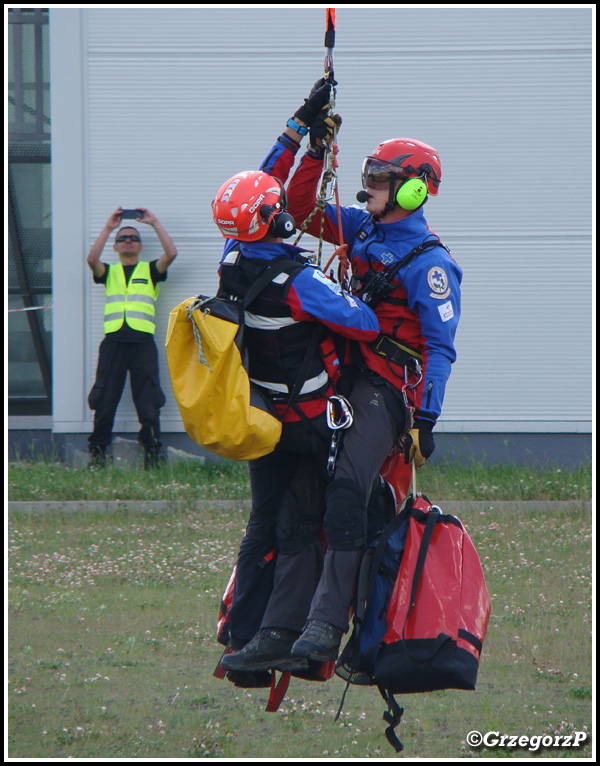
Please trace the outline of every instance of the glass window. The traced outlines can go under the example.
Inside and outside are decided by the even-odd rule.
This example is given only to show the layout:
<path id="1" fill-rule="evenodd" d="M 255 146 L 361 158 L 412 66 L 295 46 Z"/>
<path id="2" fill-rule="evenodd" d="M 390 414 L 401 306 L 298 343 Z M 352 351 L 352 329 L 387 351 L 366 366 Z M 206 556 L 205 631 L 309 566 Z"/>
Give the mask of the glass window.
<path id="1" fill-rule="evenodd" d="M 8 276 L 9 309 L 8 320 L 8 376 L 9 414 L 51 414 L 52 276 L 51 225 L 50 106 L 48 9 L 14 9 L 8 9 L 8 132 L 9 143 L 8 196 L 8 227 L 9 231 Z"/>

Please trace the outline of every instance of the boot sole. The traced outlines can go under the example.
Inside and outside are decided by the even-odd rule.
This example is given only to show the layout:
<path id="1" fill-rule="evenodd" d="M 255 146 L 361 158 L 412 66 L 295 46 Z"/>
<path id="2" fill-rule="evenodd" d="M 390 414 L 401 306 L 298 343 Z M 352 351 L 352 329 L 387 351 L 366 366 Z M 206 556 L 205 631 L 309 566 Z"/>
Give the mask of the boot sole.
<path id="1" fill-rule="evenodd" d="M 337 659 L 338 655 L 339 649 L 336 649 L 335 652 L 321 653 L 321 654 L 308 648 L 304 648 L 300 647 L 299 649 L 293 648 L 291 652 L 292 658 L 303 658 L 308 661 L 321 663 Z"/>
<path id="2" fill-rule="evenodd" d="M 228 661 L 226 657 L 222 659 L 221 666 L 227 670 L 238 672 L 255 672 L 269 670 L 273 669 L 282 671 L 303 670 L 307 669 L 308 663 L 306 659 L 301 657 L 290 657 L 288 654 L 286 657 L 276 658 L 253 662 L 247 661 L 242 665 L 237 664 L 233 665 Z"/>

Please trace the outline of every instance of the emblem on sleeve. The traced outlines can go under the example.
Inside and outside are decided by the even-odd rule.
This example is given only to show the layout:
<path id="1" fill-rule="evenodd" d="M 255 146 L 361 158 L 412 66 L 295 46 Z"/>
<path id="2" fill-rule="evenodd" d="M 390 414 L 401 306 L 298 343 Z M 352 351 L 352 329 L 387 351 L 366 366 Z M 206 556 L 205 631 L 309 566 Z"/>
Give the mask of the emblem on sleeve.
<path id="1" fill-rule="evenodd" d="M 427 280 L 428 284 L 431 290 L 430 297 L 438 299 L 445 299 L 449 296 L 451 291 L 448 285 L 448 279 L 444 270 L 439 267 L 433 267 L 428 271 Z"/>

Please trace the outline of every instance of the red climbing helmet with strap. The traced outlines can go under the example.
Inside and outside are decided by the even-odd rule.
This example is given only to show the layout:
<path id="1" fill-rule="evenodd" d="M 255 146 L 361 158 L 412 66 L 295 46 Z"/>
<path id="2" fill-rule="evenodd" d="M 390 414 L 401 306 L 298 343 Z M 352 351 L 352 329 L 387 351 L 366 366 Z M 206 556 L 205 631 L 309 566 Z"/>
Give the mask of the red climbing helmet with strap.
<path id="1" fill-rule="evenodd" d="M 362 180 L 363 188 L 367 188 L 367 179 L 379 183 L 394 178 L 403 179 L 414 178 L 423 178 L 426 183 L 428 194 L 436 197 L 441 179 L 441 166 L 437 151 L 432 147 L 418 140 L 407 138 L 400 138 L 385 141 L 379 144 L 372 154 L 364 159 L 362 171 Z"/>
<path id="2" fill-rule="evenodd" d="M 243 171 L 226 180 L 218 191 L 212 205 L 214 220 L 224 237 L 249 242 L 261 239 L 268 233 L 272 221 L 276 216 L 284 211 L 286 206 L 284 188 L 277 179 L 261 171 Z"/>

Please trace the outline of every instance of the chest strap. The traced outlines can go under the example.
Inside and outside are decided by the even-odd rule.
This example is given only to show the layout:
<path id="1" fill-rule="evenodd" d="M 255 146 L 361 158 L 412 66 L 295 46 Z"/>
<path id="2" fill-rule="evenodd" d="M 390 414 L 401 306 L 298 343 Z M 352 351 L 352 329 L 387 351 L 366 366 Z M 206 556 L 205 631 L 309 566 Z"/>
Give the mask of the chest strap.
<path id="1" fill-rule="evenodd" d="M 377 339 L 370 344 L 371 350 L 378 355 L 395 364 L 401 366 L 405 366 L 410 368 L 414 368 L 423 361 L 423 357 L 420 353 L 408 346 L 386 335 L 380 334 Z"/>

